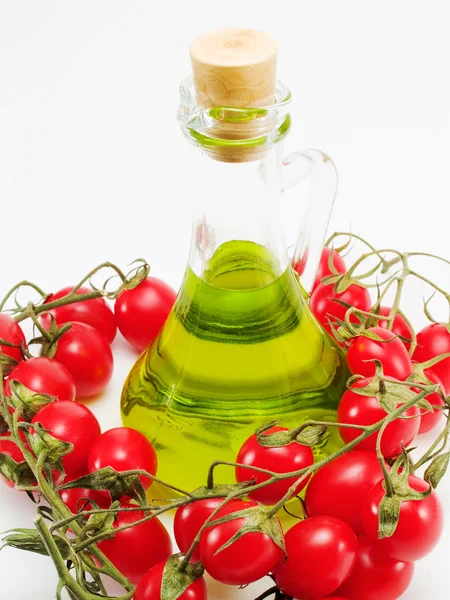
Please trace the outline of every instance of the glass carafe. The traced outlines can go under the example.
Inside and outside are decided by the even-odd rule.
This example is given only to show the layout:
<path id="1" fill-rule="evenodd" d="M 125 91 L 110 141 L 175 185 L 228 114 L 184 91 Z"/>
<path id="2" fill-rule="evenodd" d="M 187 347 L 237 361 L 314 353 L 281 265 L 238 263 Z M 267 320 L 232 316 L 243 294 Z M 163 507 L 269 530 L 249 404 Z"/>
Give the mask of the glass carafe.
<path id="1" fill-rule="evenodd" d="M 347 377 L 342 354 L 312 316 L 305 290 L 311 287 L 323 244 L 335 194 L 337 181 L 334 165 L 327 156 L 316 150 L 295 153 L 283 160 L 282 143 L 290 128 L 289 89 L 277 82 L 274 103 L 264 108 L 202 108 L 198 106 L 193 84 L 190 78 L 182 84 L 178 118 L 184 133 L 193 146 L 194 199 L 195 204 L 191 249 L 185 276 L 174 307 L 159 336 L 140 357 L 129 374 L 122 395 L 123 424 L 141 431 L 157 449 L 160 477 L 188 490 L 205 484 L 208 465 L 214 460 L 234 461 L 241 445 L 260 425 L 278 419 L 282 426 L 294 427 L 307 420 L 333 419 Z M 309 195 L 302 201 L 300 231 L 293 259 L 289 258 L 284 236 L 281 209 L 283 191 L 302 180 L 309 180 Z M 336 431 L 331 431 L 316 453 L 328 453 L 340 443 Z M 233 480 L 233 472 L 217 471 L 218 479 Z M 290 266 L 292 261 L 301 267 L 301 279 Z"/>

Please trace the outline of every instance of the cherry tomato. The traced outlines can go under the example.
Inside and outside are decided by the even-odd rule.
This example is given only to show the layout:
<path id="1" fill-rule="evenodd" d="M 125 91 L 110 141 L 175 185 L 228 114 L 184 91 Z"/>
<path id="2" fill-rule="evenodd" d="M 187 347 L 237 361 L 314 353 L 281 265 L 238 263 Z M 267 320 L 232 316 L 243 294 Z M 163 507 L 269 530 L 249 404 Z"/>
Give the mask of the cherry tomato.
<path id="1" fill-rule="evenodd" d="M 176 292 L 164 282 L 154 277 L 148 277 L 134 289 L 122 291 L 116 301 L 114 310 L 117 324 L 122 334 L 129 343 L 141 352 L 154 340 L 164 324 L 174 304 L 176 297 Z"/>
<path id="2" fill-rule="evenodd" d="M 287 560 L 275 568 L 274 573 L 276 584 L 284 593 L 299 599 L 312 599 L 331 594 L 342 584 L 349 575 L 356 561 L 357 545 L 357 537 L 348 524 L 333 517 L 320 516 L 309 518 L 296 524 L 287 533 L 285 537 L 287 556 Z"/>
<path id="3" fill-rule="evenodd" d="M 412 340 L 413 334 L 410 327 L 406 321 L 398 312 L 395 317 L 393 322 L 392 333 L 405 339 L 400 339 L 408 351 L 412 343 L 404 340 Z M 379 315 L 388 317 L 390 315 L 391 307 L 381 306 L 379 311 Z M 390 323 L 385 320 L 378 321 L 378 326 L 387 330 Z"/>
<path id="4" fill-rule="evenodd" d="M 200 529 L 215 509 L 223 502 L 224 498 L 208 498 L 201 499 L 181 507 L 177 509 L 174 520 L 174 534 L 178 547 L 183 554 L 187 552 Z M 196 562 L 200 561 L 200 546 L 198 543 L 191 557 L 191 562 Z M 237 500 L 233 500 L 230 503 L 240 502 Z"/>
<path id="5" fill-rule="evenodd" d="M 0 453 L 4 454 L 11 457 L 16 463 L 24 462 L 24 457 L 22 452 L 16 444 L 11 440 L 0 440 Z M 1 474 L 0 477 L 8 487 L 13 488 L 15 487 L 13 482 L 8 480 Z"/>
<path id="6" fill-rule="evenodd" d="M 321 257 L 318 269 L 316 275 L 314 284 L 312 290 L 313 292 L 321 283 L 323 278 L 330 275 L 334 274 L 329 266 L 330 254 L 332 254 L 332 263 L 335 270 L 339 273 L 343 274 L 347 272 L 346 266 L 344 260 L 340 254 L 333 249 L 328 247 L 324 247 Z"/>
<path id="7" fill-rule="evenodd" d="M 89 408 L 76 402 L 60 401 L 46 405 L 33 418 L 32 423 L 39 423 L 54 437 L 63 441 L 73 444 L 73 451 L 61 458 L 66 475 L 70 475 L 86 468 L 89 452 L 96 439 L 100 436 L 101 432 L 100 426 L 96 418 Z"/>
<path id="8" fill-rule="evenodd" d="M 55 397 L 59 400 L 66 401 L 71 401 L 75 400 L 76 392 L 76 388 L 74 380 L 71 374 L 65 366 L 55 360 L 44 357 L 36 357 L 19 363 L 11 372 L 5 384 L 5 394 L 10 395 L 9 381 L 16 380 L 20 382 L 29 389 L 35 392 L 48 394 Z"/>
<path id="9" fill-rule="evenodd" d="M 118 471 L 135 470 L 139 469 L 144 470 L 155 476 L 157 469 L 157 456 L 150 442 L 140 433 L 132 428 L 124 427 L 117 427 L 106 432 L 97 438 L 90 451 L 88 461 L 88 471 L 92 473 L 102 468 L 109 466 Z M 149 488 L 153 481 L 148 477 L 140 476 L 140 479 L 145 489 Z"/>
<path id="10" fill-rule="evenodd" d="M 266 534 L 259 532 L 247 533 L 225 549 L 216 553 L 245 523 L 245 518 L 238 518 L 224 523 L 206 528 L 200 538 L 200 552 L 201 560 L 207 572 L 215 579 L 223 583 L 231 585 L 244 585 L 258 580 L 266 575 L 284 560 L 284 552 Z M 245 502 L 240 500 L 232 504 L 225 505 L 217 514 L 217 519 L 231 513 L 258 505 L 253 502 Z"/>
<path id="11" fill-rule="evenodd" d="M 317 319 L 328 332 L 332 333 L 330 322 L 334 323 L 336 319 L 344 321 L 347 308 L 338 302 L 339 300 L 364 311 L 369 311 L 371 306 L 371 301 L 369 293 L 367 289 L 352 283 L 347 290 L 340 294 L 336 293 L 333 285 L 326 285 L 318 284 L 311 296 L 310 303 L 310 308 Z M 357 317 L 352 314 L 351 322 L 358 323 Z"/>
<path id="12" fill-rule="evenodd" d="M 59 493 L 60 497 L 74 515 L 81 510 L 91 510 L 95 507 L 88 501 L 91 500 L 101 508 L 108 508 L 110 504 L 102 493 L 88 488 L 73 488 L 61 490 Z M 75 480 L 87 474 L 84 470 L 82 470 L 64 478 L 64 484 Z"/>
<path id="13" fill-rule="evenodd" d="M 352 600 L 397 600 L 408 588 L 412 580 L 414 572 L 414 562 L 404 562 L 388 557 L 377 542 L 373 542 L 363 536 L 358 539 L 358 548 L 356 564 L 350 576 L 338 591 Z"/>
<path id="14" fill-rule="evenodd" d="M 430 431 L 440 424 L 444 413 L 442 410 L 438 409 L 431 411 L 421 408 L 421 420 L 420 422 L 419 435 Z M 445 406 L 445 403 L 441 396 L 438 392 L 434 392 L 427 395 L 426 400 L 433 406 Z M 432 372 L 428 372 L 427 377 L 434 383 L 438 384 L 443 391 L 443 386 L 436 376 Z M 421 388 L 410 388 L 417 393 L 421 392 Z"/>
<path id="15" fill-rule="evenodd" d="M 163 572 L 167 561 L 162 561 L 150 569 L 150 570 L 140 581 L 134 593 L 133 600 L 161 600 L 161 587 Z M 185 591 L 179 596 L 177 600 L 207 600 L 207 590 L 205 581 L 203 577 L 200 577 L 187 587 Z"/>
<path id="16" fill-rule="evenodd" d="M 387 341 L 379 341 L 373 340 L 363 335 L 353 338 L 347 350 L 347 361 L 349 368 L 352 373 L 370 377 L 375 375 L 376 366 L 373 360 L 376 359 L 382 363 L 384 376 L 391 377 L 403 381 L 407 379 L 413 372 L 413 366 L 407 350 L 401 341 L 391 332 L 380 327 L 371 327 L 368 331 Z"/>
<path id="17" fill-rule="evenodd" d="M 0 339 L 7 341 L 16 346 L 20 346 L 22 343 L 26 348 L 26 342 L 24 334 L 18 323 L 9 315 L 4 313 L 0 313 Z M 23 356 L 19 347 L 8 346 L 4 344 L 0 344 L 0 351 L 4 354 L 10 356 L 18 362 L 23 361 Z"/>
<path id="18" fill-rule="evenodd" d="M 402 501 L 399 522 L 394 534 L 390 537 L 378 540 L 378 506 L 385 494 L 382 480 L 374 486 L 369 495 L 363 510 L 363 520 L 366 534 L 372 540 L 376 540 L 381 550 L 386 556 L 390 556 L 398 560 L 410 562 L 418 560 L 429 554 L 437 544 L 443 529 L 443 509 L 435 490 L 427 497 L 421 500 Z M 413 489 L 422 492 L 428 490 L 430 486 L 424 481 L 414 476 L 409 476 L 409 484 Z"/>
<path id="19" fill-rule="evenodd" d="M 112 538 L 99 542 L 98 547 L 123 575 L 129 579 L 133 584 L 137 585 L 143 576 L 154 566 L 160 562 L 166 560 L 172 554 L 172 544 L 169 534 L 159 519 L 154 516 L 152 519 L 120 531 Z M 146 514 L 142 511 L 134 511 L 130 512 L 119 512 L 113 526 L 117 529 L 134 523 L 145 518 Z M 136 508 L 134 504 L 121 504 L 125 508 Z"/>
<path id="20" fill-rule="evenodd" d="M 302 469 L 314 464 L 314 457 L 311 448 L 294 441 L 285 446 L 275 447 L 264 446 L 260 445 L 255 434 L 248 438 L 239 451 L 236 462 L 242 464 L 249 465 L 279 473 L 286 473 Z M 294 484 L 298 477 L 278 481 L 264 488 L 248 494 L 251 499 L 267 505 L 274 505 L 287 493 L 290 486 Z M 237 467 L 235 473 L 237 482 L 244 482 L 253 479 L 258 484 L 268 480 L 270 476 L 262 473 L 241 467 Z M 306 485 L 309 480 L 309 476 L 298 486 L 292 496 L 298 494 Z M 273 427 L 265 433 L 268 434 L 289 430 L 285 427 Z"/>
<path id="21" fill-rule="evenodd" d="M 65 366 L 73 376 L 76 386 L 77 398 L 83 398 L 91 397 L 103 392 L 111 379 L 113 371 L 113 358 L 111 350 L 104 337 L 94 328 L 83 323 L 73 322 L 71 328 L 58 341 L 58 345 L 54 358 Z"/>
<path id="22" fill-rule="evenodd" d="M 42 321 L 45 327 L 49 327 L 51 321 L 50 314 L 54 317 L 58 325 L 70 322 L 77 322 L 84 323 L 93 327 L 104 336 L 108 344 L 112 343 L 116 335 L 117 328 L 113 312 L 106 302 L 104 298 L 96 298 L 94 299 L 68 304 L 51 310 L 41 316 Z M 49 297 L 46 301 L 47 304 L 60 299 L 66 296 L 74 289 L 70 286 L 60 290 Z M 79 295 L 91 292 L 89 288 L 82 287 L 75 293 Z"/>
<path id="23" fill-rule="evenodd" d="M 420 331 L 417 335 L 417 346 L 413 355 L 413 360 L 417 362 L 425 362 L 442 354 L 450 353 L 450 333 L 445 324 L 430 324 Z M 427 370 L 435 374 L 442 384 L 446 393 L 450 393 L 450 357 L 439 362 Z"/>
<path id="24" fill-rule="evenodd" d="M 361 379 L 353 383 L 350 389 L 346 391 L 342 397 L 338 407 L 337 417 L 339 423 L 359 425 L 372 425 L 386 417 L 386 413 L 375 396 L 365 396 L 357 394 L 353 389 L 365 387 L 370 381 Z M 410 418 L 420 416 L 420 410 L 416 405 L 402 413 L 406 418 L 397 418 L 388 425 L 384 431 L 381 442 L 381 453 L 387 458 L 397 456 L 402 450 L 402 443 L 406 448 L 410 445 L 419 431 L 420 423 L 420 418 Z M 358 437 L 363 431 L 355 428 L 339 427 L 339 433 L 346 444 Z M 357 445 L 358 450 L 364 450 L 375 451 L 378 432 L 376 432 Z"/>
<path id="25" fill-rule="evenodd" d="M 338 518 L 350 525 L 357 535 L 364 531 L 361 512 L 369 492 L 377 482 L 383 478 L 383 474 L 375 452 L 360 451 L 348 452 L 319 469 L 312 478 L 306 492 L 305 500 L 307 513 L 310 517 L 324 515 Z"/>

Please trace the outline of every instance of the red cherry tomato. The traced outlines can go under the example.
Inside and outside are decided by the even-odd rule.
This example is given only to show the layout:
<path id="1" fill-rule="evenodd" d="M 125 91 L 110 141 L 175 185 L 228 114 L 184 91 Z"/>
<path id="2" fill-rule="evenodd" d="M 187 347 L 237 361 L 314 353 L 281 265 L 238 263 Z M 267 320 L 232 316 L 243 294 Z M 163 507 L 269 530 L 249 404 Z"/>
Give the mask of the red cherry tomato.
<path id="1" fill-rule="evenodd" d="M 86 398 L 94 396 L 104 391 L 111 379 L 113 371 L 113 358 L 111 350 L 104 337 L 94 328 L 83 323 L 73 322 L 71 328 L 58 340 L 58 344 L 54 359 L 60 362 L 67 368 L 74 378 L 78 398 Z"/>
<path id="2" fill-rule="evenodd" d="M 143 576 L 154 566 L 162 561 L 166 561 L 172 552 L 172 544 L 169 534 L 159 519 L 154 516 L 152 519 L 120 531 L 112 538 L 99 542 L 98 547 L 123 575 L 129 579 L 133 584 L 137 585 Z M 130 512 L 119 512 L 113 525 L 115 529 L 132 524 L 142 519 L 147 515 L 142 511 L 134 511 Z M 121 504 L 125 508 L 136 508 L 134 504 Z"/>
<path id="3" fill-rule="evenodd" d="M 44 357 L 36 357 L 19 363 L 11 372 L 5 384 L 5 394 L 10 395 L 9 381 L 17 380 L 29 389 L 35 392 L 48 394 L 55 397 L 59 400 L 66 401 L 71 401 L 75 400 L 76 392 L 76 388 L 74 380 L 71 374 L 65 366 L 55 360 Z"/>
<path id="4" fill-rule="evenodd" d="M 368 331 L 387 341 L 379 341 L 373 340 L 363 335 L 353 338 L 347 350 L 347 361 L 349 368 L 352 373 L 370 377 L 375 375 L 376 366 L 373 360 L 376 359 L 382 363 L 384 376 L 391 377 L 403 381 L 407 379 L 413 372 L 413 367 L 412 362 L 406 349 L 400 340 L 391 332 L 379 327 L 371 327 Z"/>
<path id="5" fill-rule="evenodd" d="M 338 591 L 352 600 L 397 600 L 408 588 L 412 580 L 414 572 L 414 562 L 404 562 L 388 557 L 377 542 L 371 542 L 366 536 L 358 539 L 358 550 L 356 564 L 350 576 Z"/>
<path id="6" fill-rule="evenodd" d="M 60 401 L 46 405 L 33 418 L 32 423 L 39 423 L 54 437 L 63 441 L 73 444 L 73 451 L 61 458 L 66 475 L 70 475 L 86 468 L 89 452 L 96 439 L 100 436 L 101 432 L 100 426 L 96 418 L 89 408 L 76 402 Z"/>
<path id="7" fill-rule="evenodd" d="M 433 429 L 441 423 L 444 412 L 438 408 L 431 411 L 421 408 L 421 419 L 420 423 L 419 434 L 427 433 Z M 441 396 L 438 392 L 434 392 L 427 395 L 426 400 L 433 406 L 445 406 L 445 403 Z M 438 384 L 443 392 L 443 387 L 441 383 L 438 379 L 432 372 L 428 372 L 427 377 L 434 383 Z M 417 393 L 421 392 L 420 388 L 410 388 Z"/>
<path id="8" fill-rule="evenodd" d="M 317 598 L 331 594 L 342 584 L 349 575 L 356 561 L 357 539 L 349 525 L 333 517 L 312 517 L 298 523 L 288 531 L 285 537 L 287 556 L 286 561 L 275 568 L 274 573 L 276 584 L 284 593 L 299 599 L 308 598 Z"/>
<path id="9" fill-rule="evenodd" d="M 394 534 L 390 537 L 378 540 L 378 507 L 385 494 L 382 482 L 378 482 L 369 494 L 367 501 L 363 509 L 363 520 L 366 534 L 373 541 L 377 540 L 381 552 L 400 561 L 412 562 L 421 559 L 430 553 L 436 545 L 441 535 L 443 528 L 443 509 L 438 497 L 434 491 L 427 497 L 421 500 L 402 501 L 399 522 Z M 414 476 L 409 476 L 409 484 L 413 489 L 422 492 L 428 490 L 429 486 L 426 482 Z"/>
<path id="10" fill-rule="evenodd" d="M 106 500 L 104 495 L 96 490 L 85 488 L 73 488 L 61 490 L 59 493 L 60 497 L 74 515 L 81 510 L 91 510 L 95 507 L 88 501 L 91 500 L 98 506 L 105 509 L 109 507 L 110 503 Z M 69 483 L 87 474 L 84 470 L 73 474 L 65 478 L 63 483 Z"/>
<path id="11" fill-rule="evenodd" d="M 336 319 L 344 321 L 347 308 L 337 301 L 341 301 L 354 307 L 364 311 L 369 311 L 371 307 L 371 300 L 368 290 L 353 283 L 347 290 L 340 294 L 336 293 L 333 285 L 326 285 L 318 284 L 311 296 L 310 303 L 310 308 L 317 319 L 328 332 L 332 333 L 330 322 L 334 323 Z M 350 322 L 358 323 L 357 317 L 353 315 Z"/>
<path id="12" fill-rule="evenodd" d="M 275 447 L 263 446 L 259 444 L 256 435 L 252 435 L 244 443 L 237 456 L 236 462 L 242 464 L 249 465 L 279 473 L 286 473 L 302 469 L 314 464 L 314 457 L 311 448 L 294 441 L 285 446 Z M 298 477 L 281 480 L 247 495 L 253 500 L 268 505 L 274 505 L 287 493 L 290 486 L 294 484 Z M 271 476 L 252 470 L 237 466 L 235 473 L 237 482 L 244 482 L 253 479 L 258 484 L 268 480 Z M 309 480 L 309 476 L 298 486 L 292 496 L 298 494 L 306 485 Z M 282 431 L 288 431 L 287 427 L 273 427 L 264 435 Z"/>
<path id="13" fill-rule="evenodd" d="M 414 362 L 425 362 L 442 354 L 450 353 L 450 333 L 445 324 L 431 324 L 422 329 L 417 335 L 417 346 L 413 355 Z M 446 393 L 450 393 L 450 357 L 439 362 L 435 365 L 429 368 L 428 371 L 434 374 L 440 381 L 444 387 Z"/>
<path id="14" fill-rule="evenodd" d="M 183 553 L 187 552 L 200 529 L 215 509 L 223 502 L 224 498 L 208 498 L 201 499 L 181 507 L 177 509 L 174 520 L 174 536 L 179 549 Z M 191 557 L 191 562 L 196 562 L 200 561 L 200 546 L 198 543 Z M 231 503 L 240 502 L 232 499 Z"/>
<path id="15" fill-rule="evenodd" d="M 358 380 L 352 384 L 351 388 L 346 391 L 342 397 L 338 408 L 337 417 L 339 423 L 359 425 L 372 425 L 386 417 L 386 413 L 375 396 L 365 396 L 357 394 L 353 389 L 367 386 L 370 380 Z M 406 448 L 410 445 L 419 431 L 420 423 L 420 418 L 410 418 L 420 416 L 420 410 L 416 405 L 402 413 L 408 418 L 397 418 L 388 425 L 384 431 L 381 442 L 381 453 L 387 458 L 397 456 L 402 450 L 402 443 Z M 355 428 L 339 427 L 339 433 L 346 444 L 358 437 L 363 431 Z M 358 450 L 376 451 L 377 432 L 376 432 L 357 445 Z"/>
<path id="16" fill-rule="evenodd" d="M 95 298 L 95 299 L 68 304 L 51 310 L 47 313 L 43 314 L 41 318 L 44 326 L 48 328 L 51 322 L 50 313 L 55 319 L 57 324 L 60 325 L 71 322 L 77 322 L 84 323 L 93 327 L 104 336 L 108 344 L 111 344 L 115 338 L 117 329 L 113 312 L 106 302 L 104 298 Z M 46 304 L 60 299 L 68 295 L 74 288 L 69 286 L 51 295 L 46 301 Z M 91 292 L 89 288 L 82 287 L 75 293 L 79 295 Z"/>
<path id="17" fill-rule="evenodd" d="M 22 343 L 26 348 L 26 342 L 24 334 L 21 328 L 11 316 L 4 313 L 0 313 L 0 339 L 9 342 L 16 346 L 20 346 Z M 23 356 L 19 347 L 10 346 L 4 344 L 0 344 L 0 351 L 4 354 L 10 356 L 18 362 L 23 361 Z"/>
<path id="18" fill-rule="evenodd" d="M 375 452 L 359 451 L 354 451 L 342 455 L 318 470 L 312 478 L 306 492 L 305 500 L 307 513 L 310 517 L 323 515 L 335 517 L 349 524 L 358 536 L 364 530 L 361 511 L 369 492 L 376 483 L 384 477 Z"/>
<path id="19" fill-rule="evenodd" d="M 102 468 L 109 466 L 113 468 L 117 471 L 136 470 L 144 470 L 152 475 L 156 475 L 157 467 L 157 456 L 150 442 L 140 433 L 133 429 L 125 427 L 117 427 L 102 434 L 95 442 L 91 448 L 88 460 L 88 471 L 92 473 Z M 140 476 L 140 479 L 145 489 L 150 487 L 152 480 L 148 477 Z"/>
<path id="20" fill-rule="evenodd" d="M 161 587 L 163 572 L 167 561 L 163 561 L 154 566 L 150 570 L 140 581 L 134 593 L 133 600 L 161 600 Z M 207 590 L 205 581 L 203 577 L 200 577 L 187 587 L 185 591 L 179 596 L 177 600 L 207 600 Z"/>
<path id="21" fill-rule="evenodd" d="M 224 523 L 206 528 L 201 536 L 200 545 L 200 552 L 201 560 L 207 572 L 216 580 L 231 585 L 244 585 L 258 580 L 266 575 L 284 560 L 284 552 L 266 534 L 258 532 L 247 533 L 225 549 L 217 553 L 220 548 L 231 539 L 234 534 L 245 524 L 245 519 L 239 518 Z M 253 502 L 238 501 L 232 504 L 225 505 L 217 514 L 217 519 L 231 513 L 258 505 Z"/>
<path id="22" fill-rule="evenodd" d="M 413 336 L 411 329 L 406 321 L 398 312 L 395 317 L 393 322 L 392 333 L 405 339 L 400 339 L 408 351 L 412 343 L 404 340 L 412 340 Z M 391 307 L 381 306 L 379 311 L 379 315 L 388 317 L 390 315 Z M 378 321 L 378 326 L 387 330 L 390 323 L 385 320 Z"/>
<path id="23" fill-rule="evenodd" d="M 4 454 L 11 457 L 16 463 L 24 462 L 24 457 L 21 450 L 19 448 L 12 440 L 0 440 L 0 453 Z M 8 480 L 1 474 L 0 477 L 8 487 L 13 488 L 15 487 L 13 482 Z"/>
<path id="24" fill-rule="evenodd" d="M 114 310 L 117 324 L 122 334 L 129 343 L 141 352 L 155 339 L 165 322 L 174 304 L 176 297 L 176 292 L 164 282 L 154 277 L 148 277 L 134 289 L 122 291 L 116 301 Z"/>
<path id="25" fill-rule="evenodd" d="M 322 252 L 320 261 L 312 291 L 314 291 L 318 286 L 322 284 L 322 279 L 327 276 L 334 274 L 329 265 L 330 258 L 330 254 L 332 254 L 332 263 L 334 267 L 337 272 L 343 274 L 347 271 L 345 263 L 343 258 L 338 252 L 331 248 L 325 247 Z"/>

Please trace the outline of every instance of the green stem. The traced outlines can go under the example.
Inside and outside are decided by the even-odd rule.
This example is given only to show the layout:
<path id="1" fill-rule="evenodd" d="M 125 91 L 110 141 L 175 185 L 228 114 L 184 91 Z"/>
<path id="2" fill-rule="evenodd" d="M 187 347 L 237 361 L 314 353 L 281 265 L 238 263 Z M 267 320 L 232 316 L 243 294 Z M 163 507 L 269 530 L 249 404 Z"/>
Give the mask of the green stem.
<path id="1" fill-rule="evenodd" d="M 439 449 L 439 453 L 446 448 L 450 432 L 450 416 L 448 413 L 446 426 L 436 439 L 431 446 L 418 461 L 414 465 L 414 470 L 418 469 L 434 457 L 434 452 L 441 442 L 441 441 L 445 440 L 443 446 Z"/>
<path id="2" fill-rule="evenodd" d="M 193 553 L 200 540 L 202 534 L 205 529 L 210 526 L 218 512 L 229 502 L 233 499 L 238 497 L 243 494 L 243 490 L 236 490 L 227 495 L 224 499 L 214 510 L 209 516 L 199 530 L 197 534 L 192 542 L 190 547 L 184 556 L 182 561 L 181 561 L 179 569 L 181 572 L 185 571 Z M 259 488 L 259 486 L 255 486 L 253 487 Z"/>
<path id="3" fill-rule="evenodd" d="M 378 461 L 380 465 L 384 480 L 385 484 L 386 495 L 390 497 L 394 494 L 394 489 L 390 475 L 383 455 L 381 451 L 381 445 L 382 437 L 388 424 L 392 422 L 393 419 L 387 418 L 378 433 L 376 443 L 376 450 Z"/>
<path id="4" fill-rule="evenodd" d="M 35 525 L 48 552 L 54 563 L 60 580 L 64 587 L 71 591 L 80 600 L 98 600 L 99 596 L 85 590 L 70 574 L 50 531 L 45 524 L 42 516 L 38 515 L 35 520 Z M 119 597 L 111 597 L 111 600 L 132 600 L 135 591 L 132 588 L 128 593 Z"/>
<path id="5" fill-rule="evenodd" d="M 96 291 L 89 292 L 81 294 L 70 293 L 60 299 L 41 305 L 36 305 L 32 304 L 32 308 L 35 315 L 37 315 L 65 305 L 105 297 L 101 290 Z M 15 316 L 15 321 L 19 323 L 29 317 L 28 310 L 26 310 Z"/>
<path id="6" fill-rule="evenodd" d="M 52 342 L 52 337 L 49 333 L 41 324 L 35 313 L 35 308 L 31 302 L 27 305 L 26 316 L 30 317 L 34 325 L 45 339 L 49 342 Z"/>
<path id="7" fill-rule="evenodd" d="M 433 258 L 441 261 L 449 265 L 450 265 L 450 260 L 448 260 L 442 257 L 428 253 L 418 252 L 408 252 L 404 254 L 406 255 L 404 256 L 411 257 L 417 256 L 424 257 Z"/>
<path id="8" fill-rule="evenodd" d="M 22 452 L 26 461 L 32 470 L 38 482 L 41 492 L 49 503 L 60 516 L 67 518 L 72 515 L 68 508 L 52 485 L 50 485 L 42 471 L 43 455 L 41 455 L 37 461 L 20 435 L 18 423 L 19 414 L 16 410 L 13 415 L 10 414 L 3 386 L 3 379 L 0 371 L 0 398 L 3 411 L 3 415 L 10 429 L 13 440 Z M 107 570 L 109 576 L 117 581 L 127 592 L 133 590 L 131 583 L 114 566 L 98 548 L 92 547 L 91 552 L 102 564 Z M 76 535 L 80 533 L 82 528 L 74 521 L 72 528 Z"/>
<path id="9" fill-rule="evenodd" d="M 240 463 L 228 461 L 217 460 L 212 462 L 208 469 L 207 482 L 206 488 L 212 490 L 214 486 L 214 471 L 217 466 L 228 466 L 236 468 L 240 467 L 246 469 L 269 475 L 272 477 L 277 475 L 275 472 L 265 469 L 249 465 L 245 465 Z"/>
<path id="10" fill-rule="evenodd" d="M 449 293 L 444 290 L 439 286 L 421 274 L 416 272 L 416 271 L 411 270 L 410 269 L 409 274 L 421 280 L 429 285 L 434 289 L 441 294 L 450 302 L 450 293 Z"/>
<path id="11" fill-rule="evenodd" d="M 31 302 L 31 305 L 34 315 L 37 315 L 65 305 L 94 299 L 107 297 L 113 300 L 121 290 L 123 285 L 128 281 L 126 276 L 121 269 L 114 264 L 109 262 L 105 262 L 92 270 L 65 296 L 59 299 L 43 304 L 36 305 Z M 77 291 L 86 283 L 90 281 L 93 276 L 101 270 L 106 269 L 112 269 L 121 280 L 122 284 L 119 289 L 113 292 L 108 292 L 104 289 L 97 289 L 81 294 L 77 294 Z M 10 290 L 0 306 L 2 308 L 13 292 L 18 289 L 21 285 L 29 285 L 38 291 L 44 299 L 48 296 L 41 289 L 27 282 L 22 282 Z M 15 320 L 19 323 L 30 316 L 26 309 L 22 309 L 20 313 L 15 316 Z M 143 271 L 142 276 L 145 277 L 148 272 L 148 266 L 143 260 Z M 136 267 L 135 271 L 139 271 L 140 267 Z"/>
<path id="12" fill-rule="evenodd" d="M 311 420 L 295 428 L 291 433 L 294 438 L 305 429 L 312 426 L 340 427 L 351 428 L 362 430 L 367 430 L 370 426 L 350 424 L 336 422 L 322 421 Z"/>
<path id="13" fill-rule="evenodd" d="M 268 518 L 274 516 L 291 497 L 295 492 L 298 486 L 306 477 L 342 455 L 350 451 L 360 443 L 381 429 L 384 423 L 388 419 L 393 420 L 401 415 L 427 395 L 434 389 L 431 385 L 423 389 L 421 393 L 416 395 L 399 407 L 389 415 L 371 426 L 359 436 L 335 453 L 326 457 L 319 462 L 295 472 L 285 474 L 281 474 L 273 480 L 269 480 L 266 484 L 279 480 L 295 477 L 300 477 L 291 486 L 283 498 L 273 507 L 268 514 Z M 252 488 L 248 488 L 248 492 L 254 491 L 258 486 Z"/>
<path id="14" fill-rule="evenodd" d="M 138 525 L 142 524 L 155 518 L 173 508 L 173 506 L 169 507 L 164 507 L 159 510 L 152 512 L 141 519 L 132 522 L 120 527 L 114 528 L 114 535 L 122 531 Z M 88 539 L 76 546 L 74 549 L 76 553 L 80 552 L 91 546 L 93 544 L 100 542 L 110 536 L 107 534 L 103 533 Z M 177 506 L 181 506 L 190 502 L 194 499 L 189 499 L 186 501 L 182 502 Z M 120 512 L 120 510 L 116 510 L 115 512 Z M 83 515 L 85 513 L 79 513 Z M 140 510 L 143 511 L 142 507 Z"/>
<path id="15" fill-rule="evenodd" d="M 5 305 L 12 295 L 22 287 L 30 287 L 36 291 L 40 294 L 42 298 L 45 298 L 47 295 L 40 287 L 33 283 L 23 280 L 15 285 L 14 287 L 10 289 L 0 303 L 0 312 L 3 311 Z"/>

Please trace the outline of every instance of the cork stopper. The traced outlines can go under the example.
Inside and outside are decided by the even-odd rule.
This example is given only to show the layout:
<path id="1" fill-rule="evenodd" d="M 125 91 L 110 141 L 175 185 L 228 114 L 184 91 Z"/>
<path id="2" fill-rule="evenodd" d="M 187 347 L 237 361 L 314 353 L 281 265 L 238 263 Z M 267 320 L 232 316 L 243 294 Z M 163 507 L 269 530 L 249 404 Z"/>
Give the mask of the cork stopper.
<path id="1" fill-rule="evenodd" d="M 194 40 L 190 48 L 194 82 L 198 104 L 203 108 L 216 107 L 232 107 L 239 108 L 268 106 L 273 102 L 275 94 L 276 71 L 278 44 L 272 37 L 265 33 L 249 29 L 227 29 L 207 33 Z"/>

